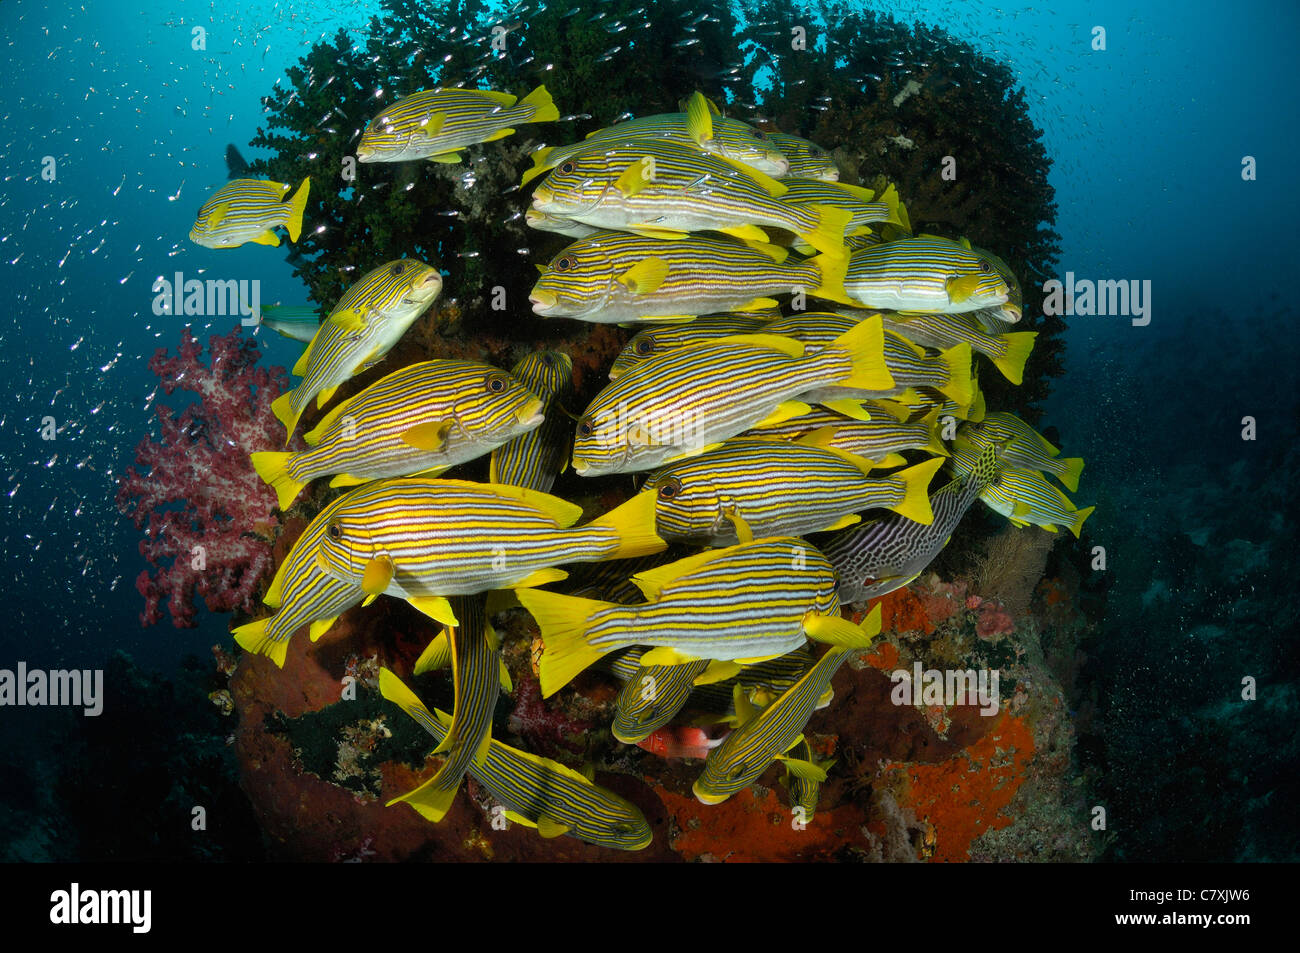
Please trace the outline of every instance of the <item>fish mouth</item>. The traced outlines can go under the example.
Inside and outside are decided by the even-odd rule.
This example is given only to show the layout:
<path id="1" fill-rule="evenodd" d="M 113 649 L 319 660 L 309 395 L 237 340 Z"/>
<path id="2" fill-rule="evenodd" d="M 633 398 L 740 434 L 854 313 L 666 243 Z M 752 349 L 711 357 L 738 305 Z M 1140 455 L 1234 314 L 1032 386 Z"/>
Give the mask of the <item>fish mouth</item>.
<path id="1" fill-rule="evenodd" d="M 433 299 L 439 294 L 443 286 L 442 278 L 436 271 L 421 279 L 411 288 L 407 301 L 416 304 L 423 303 Z"/>
<path id="2" fill-rule="evenodd" d="M 720 804 L 726 801 L 730 796 L 723 794 L 722 795 L 710 793 L 702 789 L 698 781 L 692 787 L 693 792 L 698 800 L 702 803 L 709 806 Z"/>
<path id="3" fill-rule="evenodd" d="M 545 419 L 543 402 L 539 399 L 535 398 L 517 412 L 517 418 L 520 424 L 526 427 L 532 427 L 539 426 Z"/>
<path id="4" fill-rule="evenodd" d="M 539 314 L 545 314 L 555 309 L 558 303 L 557 297 L 550 292 L 534 290 L 530 295 L 529 299 L 533 312 Z"/>
<path id="5" fill-rule="evenodd" d="M 356 157 L 359 162 L 366 163 L 375 161 L 375 155 L 372 147 L 362 146 L 358 146 L 355 153 Z"/>
<path id="6" fill-rule="evenodd" d="M 551 190 L 539 186 L 534 192 L 532 202 L 533 208 L 539 211 L 545 211 L 547 207 L 553 202 L 554 197 Z"/>

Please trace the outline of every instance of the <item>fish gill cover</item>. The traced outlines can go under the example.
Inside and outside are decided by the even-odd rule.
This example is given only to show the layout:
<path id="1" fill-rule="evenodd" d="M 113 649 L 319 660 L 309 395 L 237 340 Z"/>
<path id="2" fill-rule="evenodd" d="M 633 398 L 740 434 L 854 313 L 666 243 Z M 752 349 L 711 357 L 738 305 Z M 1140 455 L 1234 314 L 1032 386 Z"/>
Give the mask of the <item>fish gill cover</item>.
<path id="1" fill-rule="evenodd" d="M 237 609 L 242 656 L 225 696 L 242 721 L 235 740 L 245 788 L 276 856 L 324 859 L 591 857 L 591 844 L 640 850 L 643 858 L 957 859 L 1019 856 L 1031 841 L 1051 843 L 1039 855 L 1079 859 L 1092 853 L 1057 738 L 1070 731 L 1043 660 L 1027 653 L 1021 634 L 1054 539 L 1025 523 L 1080 529 L 1084 516 L 1038 471 L 1024 470 L 1022 491 L 981 497 L 1037 541 L 1008 553 L 990 541 L 978 584 L 898 577 L 885 600 L 841 619 L 832 587 L 819 589 L 802 631 L 832 647 L 814 680 L 803 654 L 785 671 L 734 670 L 751 652 L 721 644 L 690 705 L 713 714 L 668 724 L 632 745 L 617 745 L 607 733 L 618 694 L 608 675 L 585 675 L 551 699 L 538 692 L 574 605 L 626 602 L 610 585 L 691 552 L 680 547 L 648 561 L 643 506 L 626 477 L 559 476 L 555 492 L 584 506 L 532 497 L 474 503 L 554 522 L 555 547 L 581 539 L 591 559 L 618 557 L 612 577 L 575 569 L 563 595 L 527 588 L 526 612 L 495 613 L 496 625 L 460 631 L 470 593 L 390 600 L 397 568 L 384 552 L 355 568 L 329 556 L 331 539 L 358 551 L 349 529 L 407 506 L 412 520 L 432 520 L 422 498 L 406 504 L 379 485 L 339 495 L 347 477 L 283 503 L 273 559 L 256 558 L 239 577 L 241 598 L 208 606 Z M 596 5 L 515 4 L 504 16 L 484 3 L 388 3 L 358 44 L 347 31 L 315 46 L 263 102 L 269 119 L 251 145 L 274 153 L 239 170 L 307 201 L 290 262 L 325 313 L 363 279 L 385 285 L 401 279 L 400 258 L 427 262 L 441 272 L 445 292 L 409 329 L 351 368 L 359 379 L 324 388 L 302 421 L 310 444 L 338 418 L 343 400 L 401 367 L 435 358 L 485 361 L 504 369 L 543 347 L 572 357 L 572 408 L 589 403 L 630 332 L 607 324 L 537 319 L 526 307 L 537 263 L 554 257 L 569 239 L 528 229 L 520 176 L 541 143 L 557 147 L 629 118 L 682 111 L 702 93 L 728 116 L 824 146 L 845 182 L 899 195 L 911 232 L 997 253 L 999 273 L 1025 278 L 1053 273 L 1057 248 L 1047 158 L 1008 68 L 948 36 L 853 8 L 626 0 Z M 518 93 L 541 86 L 559 108 L 559 120 L 479 139 L 451 161 L 357 162 L 361 135 L 379 114 L 416 91 L 461 86 Z M 971 393 L 969 343 L 929 356 L 900 336 L 882 351 L 882 326 L 867 319 L 842 336 L 814 323 L 800 332 L 844 348 L 843 371 L 866 387 L 868 339 L 894 372 L 941 383 L 890 412 L 932 428 L 949 391 Z M 1038 333 L 1019 387 L 986 366 L 978 387 L 989 407 L 1033 421 L 1059 365 L 1061 320 L 1043 316 L 1035 281 L 1026 281 L 1020 329 Z M 679 759 L 736 757 L 703 727 L 740 726 L 759 751 L 740 795 L 702 811 L 690 791 L 697 772 Z M 428 791 L 425 757 L 380 694 L 437 738 L 480 747 L 471 760 L 452 753 L 486 822 Z M 933 700 L 923 663 L 1003 674 L 1003 703 L 946 702 Z M 926 482 L 942 461 L 934 458 L 899 485 L 898 511 L 929 522 Z M 280 567 L 265 600 L 293 621 L 269 636 L 266 618 L 248 621 L 246 588 Z M 730 596 L 726 560 L 701 568 L 699 553 L 673 566 L 720 582 L 690 612 L 714 611 Z M 720 551 L 746 572 L 768 570 L 741 514 L 732 514 L 740 546 Z M 798 738 L 774 713 L 825 708 L 832 673 L 844 697 Z M 787 825 L 783 800 L 752 771 L 782 762 L 799 823 Z M 888 673 L 916 664 L 915 703 L 900 704 Z M 365 310 L 344 309 L 323 326 L 336 337 L 364 326 Z M 257 382 L 257 422 L 275 430 L 268 402 L 281 387 L 270 379 Z M 978 442 L 952 475 L 972 482 L 989 467 Z M 394 792 L 441 826 L 434 831 L 408 810 L 383 811 L 376 799 Z M 404 439 L 429 451 L 441 448 L 445 433 L 414 426 Z M 683 661 L 668 644 L 631 673 L 668 668 Z M 497 583 L 529 587 L 562 581 L 564 574 L 542 567 L 524 579 Z M 1056 612 L 1067 643 L 1087 627 L 1081 613 Z M 465 718 L 476 702 L 495 710 L 468 742 Z M 239 208 L 215 206 L 211 225 L 244 226 Z M 809 452 L 840 461 L 849 457 L 816 432 Z M 1070 549 L 1059 559 L 1064 589 L 1080 585 Z M 678 592 L 662 577 L 644 596 L 667 604 Z M 801 405 L 787 401 L 757 424 L 783 424 Z M 821 577 L 793 572 L 814 588 L 830 578 L 830 564 L 813 549 Z M 169 427 L 174 456 L 187 454 L 194 437 Z M 942 550 L 948 538 L 930 535 L 909 556 Z M 1027 780 L 1042 808 L 1029 811 L 1016 793 Z M 776 354 L 791 365 L 802 347 L 787 339 Z M 844 513 L 814 528 L 843 530 L 854 518 Z M 410 673 L 429 707 L 390 672 Z M 970 442 L 982 413 L 967 396 Z M 580 510 L 607 514 L 568 531 Z M 310 348 L 294 372 L 304 377 L 318 356 Z M 281 441 L 267 433 L 258 448 L 266 459 Z M 944 175 L 959 144 L 963 175 Z M 268 487 L 242 498 L 265 510 Z M 450 624 L 440 644 L 428 615 Z M 860 652 L 880 625 L 882 636 L 869 656 Z M 830 279 L 818 292 L 844 304 Z M 560 792 L 548 803 L 531 798 L 539 789 Z M 615 818 L 588 831 L 583 819 Z M 644 268 L 631 283 L 653 285 Z"/>

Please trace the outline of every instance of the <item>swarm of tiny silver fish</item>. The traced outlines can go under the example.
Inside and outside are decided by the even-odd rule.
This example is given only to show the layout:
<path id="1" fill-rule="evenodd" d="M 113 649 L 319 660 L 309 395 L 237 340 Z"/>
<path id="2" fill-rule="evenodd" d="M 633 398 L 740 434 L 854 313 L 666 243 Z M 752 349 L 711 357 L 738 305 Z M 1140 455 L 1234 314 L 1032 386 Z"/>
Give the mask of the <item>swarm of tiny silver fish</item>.
<path id="1" fill-rule="evenodd" d="M 508 746 L 492 736 L 492 713 L 499 693 L 513 691 L 492 613 L 506 590 L 535 618 L 540 634 L 534 668 L 547 698 L 592 667 L 622 682 L 611 730 L 616 740 L 666 757 L 703 759 L 694 794 L 714 805 L 753 784 L 775 762 L 783 764 L 791 807 L 811 822 L 828 768 L 805 734 L 812 712 L 831 703 L 835 671 L 881 631 L 878 603 L 852 622 L 842 610 L 908 585 L 934 560 L 976 498 L 1018 525 L 1079 533 L 1090 511 L 1072 504 L 1082 466 L 1012 414 L 988 412 L 978 388 L 978 357 L 1018 384 L 1036 335 L 1010 329 L 1022 317 L 1019 285 L 1005 262 L 963 240 L 915 234 L 893 185 L 879 193 L 841 181 L 831 153 L 809 141 L 728 118 L 698 92 L 678 112 L 627 119 L 576 143 L 538 148 L 523 183 L 535 183 L 527 223 L 574 239 L 541 269 L 529 302 L 538 316 L 638 326 L 600 392 L 581 416 L 566 409 L 572 366 L 569 354 L 537 351 L 508 370 L 470 361 L 432 360 L 397 369 L 325 412 L 297 452 L 268 448 L 251 461 L 287 509 L 314 479 L 349 489 L 321 510 L 281 564 L 263 601 L 275 612 L 234 630 L 239 645 L 284 666 L 289 642 L 303 626 L 316 641 L 344 611 L 383 596 L 404 599 L 439 625 L 412 674 L 449 669 L 455 697 L 451 714 L 428 708 L 392 671 L 382 670 L 379 689 L 436 738 L 442 765 L 422 786 L 398 798 L 435 823 L 447 814 L 466 774 L 476 779 L 512 822 L 614 849 L 639 850 L 651 842 L 643 812 L 581 770 Z M 265 323 L 308 345 L 293 370 L 301 383 L 274 403 L 289 440 L 312 401 L 325 410 L 341 383 L 379 363 L 442 292 L 442 276 L 430 264 L 410 258 L 376 264 L 314 325 L 311 309 L 286 309 Z M 420 90 L 375 116 L 357 146 L 360 161 L 461 162 L 461 151 L 560 116 L 544 86 L 524 96 L 473 89 Z M 278 243 L 275 226 L 298 238 L 309 189 L 243 179 L 220 190 L 201 210 L 190 237 L 211 248 Z M 582 523 L 583 508 L 548 492 L 565 467 L 579 474 L 633 473 L 641 489 L 612 511 Z M 452 466 L 491 454 L 490 483 L 443 478 Z M 666 560 L 670 542 L 691 555 Z"/>

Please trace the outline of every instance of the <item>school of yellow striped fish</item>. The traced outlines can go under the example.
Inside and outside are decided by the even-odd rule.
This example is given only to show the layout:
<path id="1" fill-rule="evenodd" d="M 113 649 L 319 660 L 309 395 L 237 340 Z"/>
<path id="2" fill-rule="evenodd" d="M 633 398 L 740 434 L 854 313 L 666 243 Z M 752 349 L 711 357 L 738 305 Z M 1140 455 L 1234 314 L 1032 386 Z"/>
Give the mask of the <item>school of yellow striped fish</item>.
<path id="1" fill-rule="evenodd" d="M 699 92 L 679 112 L 628 119 L 575 143 L 538 149 L 522 184 L 535 182 L 528 224 L 575 239 L 544 266 L 529 299 L 537 316 L 640 327 L 609 370 L 609 383 L 580 416 L 569 409 L 572 357 L 556 350 L 526 354 L 510 371 L 466 360 L 430 360 L 400 368 L 325 412 L 298 452 L 268 448 L 251 461 L 286 510 L 316 478 L 347 489 L 321 510 L 281 564 L 263 600 L 275 613 L 234 629 L 238 644 L 284 667 L 288 644 L 305 626 L 316 641 L 344 611 L 383 596 L 405 600 L 440 625 L 413 672 L 451 671 L 454 711 L 433 711 L 385 668 L 379 689 L 436 738 L 443 763 L 424 785 L 398 798 L 435 823 L 446 815 L 465 775 L 475 778 L 514 822 L 605 847 L 637 851 L 652 841 L 643 812 L 581 771 L 503 744 L 491 736 L 497 696 L 513 689 L 490 611 L 520 605 L 536 619 L 543 647 L 535 669 L 547 698 L 593 667 L 622 681 L 611 731 L 618 742 L 645 746 L 678 725 L 702 740 L 683 753 L 705 759 L 693 791 L 703 804 L 720 804 L 780 761 L 791 805 L 811 820 L 830 761 L 818 760 L 804 733 L 813 711 L 830 703 L 832 675 L 881 630 L 879 605 L 855 625 L 841 609 L 908 584 L 928 566 L 976 498 L 1019 525 L 1079 533 L 1086 517 L 1056 484 L 1076 492 L 1082 467 L 1013 415 L 986 411 L 977 378 L 982 362 L 1018 385 L 1036 334 L 1012 329 L 1021 316 L 1020 285 L 1002 260 L 964 240 L 914 234 L 894 186 L 879 192 L 842 182 L 830 153 L 812 142 L 726 117 Z M 349 288 L 313 333 L 293 372 L 301 381 L 274 404 L 289 441 L 313 400 L 324 411 L 341 384 L 382 360 L 443 289 L 436 267 L 405 257 L 377 265 Z M 356 151 L 361 162 L 461 162 L 463 150 L 560 117 L 543 85 L 524 96 L 465 88 L 421 91 L 397 101 L 370 121 Z M 310 187 L 238 179 L 204 204 L 190 238 L 210 248 L 277 243 L 276 226 L 297 240 Z M 548 492 L 567 466 L 583 476 L 636 472 L 642 488 L 612 511 L 582 524 L 582 508 Z M 442 478 L 447 469 L 490 453 L 489 483 Z M 311 314 L 265 322 L 287 336 L 306 340 Z M 567 565 L 606 564 L 567 584 Z M 668 562 L 669 543 L 697 550 Z M 929 489 L 944 466 L 951 479 Z"/>

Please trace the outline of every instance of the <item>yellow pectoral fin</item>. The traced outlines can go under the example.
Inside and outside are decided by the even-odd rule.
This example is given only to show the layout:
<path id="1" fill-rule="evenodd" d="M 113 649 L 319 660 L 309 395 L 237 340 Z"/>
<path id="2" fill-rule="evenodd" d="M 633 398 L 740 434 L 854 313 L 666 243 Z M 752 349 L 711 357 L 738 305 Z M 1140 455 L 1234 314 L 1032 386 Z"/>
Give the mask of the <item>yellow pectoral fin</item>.
<path id="1" fill-rule="evenodd" d="M 451 424 L 444 421 L 430 421 L 413 427 L 403 432 L 400 436 L 401 441 L 415 448 L 428 452 L 437 452 L 444 448 L 448 436 L 451 430 Z"/>
<path id="2" fill-rule="evenodd" d="M 625 196 L 635 195 L 644 190 L 648 184 L 654 180 L 650 172 L 653 167 L 653 157 L 645 156 L 631 162 L 615 181 L 615 187 Z"/>
<path id="3" fill-rule="evenodd" d="M 412 675 L 419 675 L 431 671 L 443 669 L 451 666 L 452 662 L 450 638 L 447 631 L 443 629 L 429 644 L 417 659 L 412 670 Z"/>
<path id="4" fill-rule="evenodd" d="M 804 620 L 803 628 L 809 638 L 837 647 L 856 649 L 869 647 L 873 637 L 860 627 L 837 615 L 822 615 L 811 612 Z"/>
<path id="5" fill-rule="evenodd" d="M 332 312 L 327 321 L 346 331 L 356 331 L 365 328 L 365 320 L 363 314 L 352 307 Z"/>
<path id="6" fill-rule="evenodd" d="M 630 291 L 635 294 L 642 295 L 650 294 L 662 285 L 669 272 L 669 265 L 664 259 L 652 257 L 644 259 L 626 271 L 618 280 Z"/>
<path id="7" fill-rule="evenodd" d="M 960 277 L 947 279 L 946 285 L 951 302 L 959 304 L 969 299 L 979 287 L 980 279 L 978 275 L 967 275 Z"/>
<path id="8" fill-rule="evenodd" d="M 209 227 L 216 227 L 223 221 L 229 210 L 229 202 L 220 204 L 210 213 L 208 221 Z"/>
<path id="9" fill-rule="evenodd" d="M 737 662 L 715 660 L 710 662 L 705 671 L 694 680 L 693 685 L 697 687 L 727 680 L 736 676 L 740 673 L 742 668 Z"/>
<path id="10" fill-rule="evenodd" d="M 683 654 L 669 647 L 660 647 L 651 650 L 642 655 L 640 662 L 642 666 L 669 665 L 684 664 L 700 660 L 696 657 Z"/>
<path id="11" fill-rule="evenodd" d="M 426 136 L 432 136 L 437 134 L 443 128 L 446 118 L 446 114 L 442 112 L 438 112 L 431 115 L 424 123 L 420 124 L 417 128 L 420 133 Z"/>
<path id="12" fill-rule="evenodd" d="M 768 416 L 753 426 L 758 427 L 775 425 L 811 413 L 812 409 L 809 404 L 797 401 L 786 401 L 777 406 Z"/>
<path id="13" fill-rule="evenodd" d="M 422 613 L 447 626 L 458 627 L 459 623 L 449 602 L 445 597 L 429 596 L 407 596 L 408 603 Z"/>
<path id="14" fill-rule="evenodd" d="M 536 570 L 517 582 L 511 584 L 509 588 L 515 589 L 524 588 L 536 588 L 554 582 L 561 581 L 568 578 L 568 572 L 555 568 Z"/>
<path id="15" fill-rule="evenodd" d="M 552 839 L 566 834 L 571 829 L 566 825 L 553 819 L 546 815 L 542 815 L 537 822 L 537 830 L 541 837 L 548 839 Z"/>
<path id="16" fill-rule="evenodd" d="M 370 595 L 377 595 L 386 591 L 392 580 L 395 569 L 391 558 L 385 554 L 370 559 L 364 571 L 361 585 L 364 592 Z"/>

